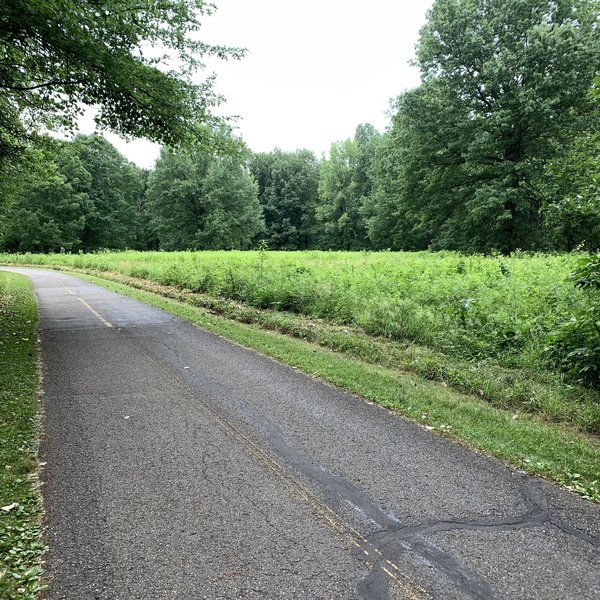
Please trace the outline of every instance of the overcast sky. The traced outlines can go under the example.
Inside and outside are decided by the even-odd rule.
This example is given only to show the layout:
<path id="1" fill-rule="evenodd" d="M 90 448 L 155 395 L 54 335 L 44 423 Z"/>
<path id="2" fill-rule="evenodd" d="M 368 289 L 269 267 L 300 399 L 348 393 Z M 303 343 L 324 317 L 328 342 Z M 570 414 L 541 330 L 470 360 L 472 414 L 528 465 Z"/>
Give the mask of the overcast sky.
<path id="1" fill-rule="evenodd" d="M 217 74 L 216 90 L 226 96 L 228 102 L 220 109 L 224 114 L 239 115 L 239 133 L 253 151 L 269 151 L 277 147 L 286 150 L 308 148 L 319 156 L 328 150 L 331 142 L 352 137 L 358 123 L 369 122 L 382 131 L 388 122 L 386 115 L 390 98 L 419 83 L 418 70 L 407 63 L 414 57 L 414 48 L 432 0 L 293 0 L 216 0 L 218 12 L 205 20 L 202 38 L 204 42 L 247 47 L 248 55 L 240 61 L 214 62 L 209 65 Z M 158 154 L 158 146 L 142 140 L 127 144 L 108 133 L 108 138 L 131 160 L 144 167 L 151 167 Z"/>

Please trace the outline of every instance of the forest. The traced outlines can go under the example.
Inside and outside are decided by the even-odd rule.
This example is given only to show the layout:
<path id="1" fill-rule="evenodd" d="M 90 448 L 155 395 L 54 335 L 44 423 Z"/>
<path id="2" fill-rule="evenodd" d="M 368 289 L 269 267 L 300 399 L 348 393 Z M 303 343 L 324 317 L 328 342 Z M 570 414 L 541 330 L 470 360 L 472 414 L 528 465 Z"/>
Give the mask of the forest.
<path id="1" fill-rule="evenodd" d="M 3 155 L 4 176 L 0 184 L 0 249 L 10 252 L 93 252 L 101 249 L 184 250 L 270 248 L 284 250 L 326 249 L 339 250 L 456 250 L 468 253 L 510 253 L 516 251 L 596 251 L 600 246 L 599 86 L 600 40 L 597 29 L 598 4 L 594 1 L 518 2 L 472 0 L 435 2 L 420 36 L 415 59 L 421 73 L 421 84 L 393 100 L 388 128 L 381 133 L 369 124 L 358 124 L 353 139 L 333 141 L 328 154 L 318 157 L 308 150 L 253 153 L 229 128 L 216 124 L 210 131 L 214 143 L 190 145 L 165 144 L 154 169 L 143 171 L 128 161 L 98 133 L 63 142 L 41 134 L 24 145 L 18 161 Z"/>

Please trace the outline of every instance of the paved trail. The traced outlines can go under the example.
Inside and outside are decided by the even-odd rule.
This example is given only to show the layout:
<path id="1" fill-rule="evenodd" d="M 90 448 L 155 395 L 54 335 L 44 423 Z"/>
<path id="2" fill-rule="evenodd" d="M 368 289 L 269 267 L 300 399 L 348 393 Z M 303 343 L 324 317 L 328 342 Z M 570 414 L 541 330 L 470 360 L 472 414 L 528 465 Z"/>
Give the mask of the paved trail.
<path id="1" fill-rule="evenodd" d="M 448 441 L 379 408 L 205 332 L 166 313 L 63 274 L 21 269 L 34 283 L 39 300 L 45 419 L 42 453 L 46 465 L 43 475 L 49 541 L 50 599 L 234 599 L 241 598 L 348 599 L 427 598 L 444 599 L 600 599 L 600 507 Z"/>

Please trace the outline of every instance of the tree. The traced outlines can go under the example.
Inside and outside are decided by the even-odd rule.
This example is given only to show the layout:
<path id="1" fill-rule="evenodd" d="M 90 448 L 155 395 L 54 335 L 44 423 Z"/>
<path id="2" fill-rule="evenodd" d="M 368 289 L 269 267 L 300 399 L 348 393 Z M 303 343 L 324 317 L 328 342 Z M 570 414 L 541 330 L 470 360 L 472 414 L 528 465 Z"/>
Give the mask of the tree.
<path id="1" fill-rule="evenodd" d="M 360 250 L 371 246 L 367 233 L 365 219 L 365 206 L 372 192 L 372 166 L 376 145 L 379 140 L 379 135 L 371 124 L 362 124 L 357 127 L 354 139 L 333 143 L 331 147 L 329 157 L 321 162 L 319 185 L 319 198 L 320 202 L 316 215 L 321 231 L 320 245 L 325 248 L 352 250 Z"/>
<path id="2" fill-rule="evenodd" d="M 83 249 L 82 237 L 87 220 L 93 218 L 95 210 L 88 193 L 90 189 L 92 178 L 82 163 L 73 144 L 46 140 L 43 148 L 36 148 L 28 151 L 36 158 L 36 168 L 21 182 L 19 193 L 7 212 L 2 245 L 6 250 L 25 252 L 44 252 L 75 251 Z"/>
<path id="3" fill-rule="evenodd" d="M 250 169 L 258 184 L 259 200 L 264 212 L 265 222 L 265 238 L 270 248 L 291 250 L 312 248 L 317 237 L 315 213 L 317 202 L 317 191 L 319 176 L 319 164 L 314 154 L 307 150 L 299 150 L 295 152 L 284 152 L 278 149 L 270 153 L 253 154 L 250 163 Z"/>
<path id="4" fill-rule="evenodd" d="M 193 83 L 192 75 L 203 67 L 201 60 L 204 55 L 240 58 L 242 50 L 208 45 L 196 40 L 203 18 L 211 13 L 214 7 L 203 0 L 59 0 L 4 0 L 0 5 L 0 167 L 8 167 L 41 125 L 50 128 L 72 128 L 84 104 L 99 107 L 97 124 L 127 136 L 144 137 L 174 146 L 187 143 L 213 144 L 218 139 L 211 131 L 223 121 L 212 115 L 211 109 L 221 101 L 214 92 L 212 76 L 199 84 Z M 163 55 L 158 55 L 155 48 L 163 48 Z"/>
<path id="5" fill-rule="evenodd" d="M 83 165 L 91 177 L 91 185 L 88 194 L 94 206 L 94 213 L 87 219 L 82 236 L 82 242 L 87 251 L 103 248 L 120 249 L 130 248 L 137 249 L 147 249 L 147 241 L 144 234 L 144 212 L 145 176 L 138 167 L 127 161 L 119 151 L 100 135 L 95 134 L 88 136 L 78 135 L 74 141 L 74 147 Z"/>
<path id="6" fill-rule="evenodd" d="M 404 136 L 406 129 L 398 127 L 397 123 L 389 132 L 384 135 L 376 148 L 371 171 L 373 183 L 371 192 L 363 206 L 369 240 L 375 249 L 410 250 L 419 250 L 426 249 L 431 237 L 423 223 L 418 212 L 405 201 L 405 186 L 408 174 L 405 170 L 412 141 Z M 401 104 L 402 96 L 397 101 L 397 105 Z"/>
<path id="7" fill-rule="evenodd" d="M 589 130 L 591 105 L 586 93 L 600 60 L 600 44 L 596 26 L 597 0 L 437 0 L 428 14 L 428 21 L 421 32 L 416 58 L 422 74 L 422 85 L 399 98 L 390 134 L 393 142 L 401 147 L 394 185 L 397 192 L 396 210 L 419 220 L 417 230 L 428 231 L 433 248 L 455 248 L 470 251 L 529 249 L 541 246 L 541 208 L 546 201 L 544 179 L 549 162 L 566 146 L 566 139 Z"/>
<path id="8" fill-rule="evenodd" d="M 322 232 L 320 245 L 325 248 L 349 250 L 354 248 L 356 242 L 360 243 L 365 238 L 356 229 L 357 222 L 360 217 L 359 207 L 356 203 L 356 195 L 353 183 L 353 176 L 356 165 L 358 152 L 356 143 L 351 139 L 332 143 L 330 148 L 329 157 L 321 162 L 320 176 L 318 189 L 320 203 L 316 212 L 317 221 L 321 223 Z"/>
<path id="9" fill-rule="evenodd" d="M 381 135 L 370 123 L 364 123 L 357 126 L 354 137 L 354 140 L 357 145 L 357 158 L 356 167 L 354 175 L 354 183 L 357 197 L 362 198 L 361 206 L 371 195 L 373 190 L 374 178 L 374 165 L 377 151 L 382 139 Z"/>
<path id="10" fill-rule="evenodd" d="M 542 209 L 546 242 L 550 249 L 571 251 L 579 248 L 597 252 L 600 248 L 600 147 L 598 134 L 586 133 L 575 138 L 567 148 L 549 164 L 547 171 L 547 186 L 545 191 L 547 200 Z"/>
<path id="11" fill-rule="evenodd" d="M 263 227 L 262 215 L 257 197 L 257 185 L 247 170 L 242 157 L 216 158 L 207 154 L 181 154 L 169 149 L 163 149 L 155 169 L 149 176 L 147 194 L 147 210 L 153 221 L 160 248 L 166 250 L 197 249 L 246 249 Z"/>

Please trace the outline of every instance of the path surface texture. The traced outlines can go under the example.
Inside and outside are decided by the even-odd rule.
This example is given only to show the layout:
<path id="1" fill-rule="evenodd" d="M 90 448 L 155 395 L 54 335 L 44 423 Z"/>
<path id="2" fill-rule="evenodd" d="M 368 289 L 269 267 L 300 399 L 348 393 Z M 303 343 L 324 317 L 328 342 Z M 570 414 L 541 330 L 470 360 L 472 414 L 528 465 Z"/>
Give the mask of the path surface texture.
<path id="1" fill-rule="evenodd" d="M 39 300 L 45 422 L 41 451 L 49 549 L 47 565 L 51 579 L 49 599 L 374 599 L 578 599 L 600 598 L 600 507 L 545 482 L 519 473 L 378 407 L 226 341 L 166 313 L 63 274 L 39 270 L 14 269 L 31 277 Z"/>

